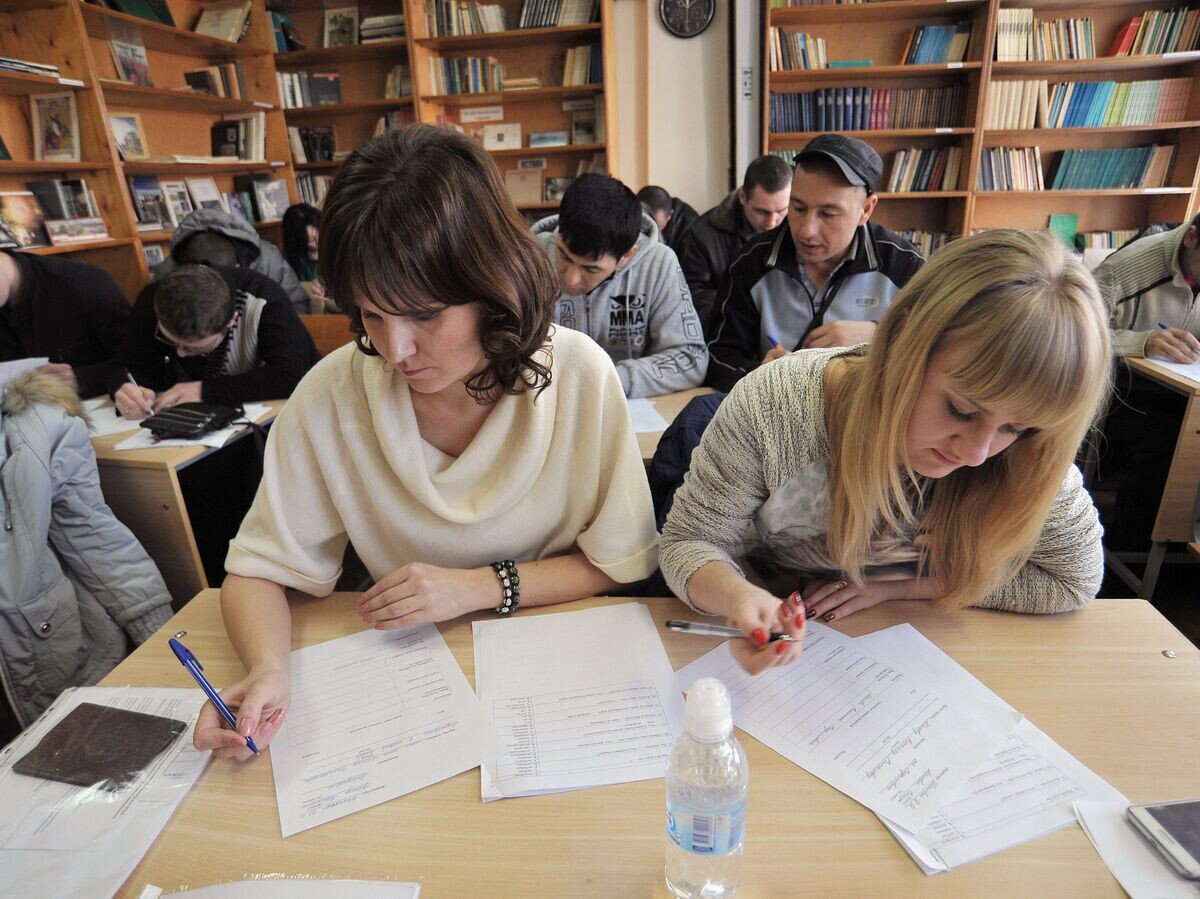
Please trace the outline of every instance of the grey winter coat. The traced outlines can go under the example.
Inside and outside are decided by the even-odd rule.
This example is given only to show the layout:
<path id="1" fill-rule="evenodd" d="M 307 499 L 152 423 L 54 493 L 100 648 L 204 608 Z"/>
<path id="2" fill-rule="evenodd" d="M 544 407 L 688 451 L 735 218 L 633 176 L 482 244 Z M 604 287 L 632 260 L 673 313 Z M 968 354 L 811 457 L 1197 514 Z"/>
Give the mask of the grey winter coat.
<path id="1" fill-rule="evenodd" d="M 128 653 L 127 637 L 139 645 L 171 617 L 170 597 L 159 572 L 131 531 L 116 519 L 101 495 L 96 462 L 85 421 L 78 417 L 78 400 L 58 378 L 36 373 L 11 382 L 0 406 L 0 511 L 4 524 L 0 534 L 0 685 L 21 726 L 29 726 L 66 687 L 95 684 Z"/>
<path id="2" fill-rule="evenodd" d="M 248 267 L 277 282 L 288 295 L 297 314 L 309 314 L 310 300 L 295 273 L 275 245 L 260 238 L 253 225 L 240 216 L 213 209 L 198 209 L 183 220 L 175 231 L 170 244 L 171 256 L 155 269 L 155 279 L 163 277 L 178 265 L 177 250 L 191 237 L 201 232 L 211 231 L 248 246 L 254 258 Z"/>
<path id="3" fill-rule="evenodd" d="M 701 385 L 708 365 L 708 353 L 690 292 L 674 251 L 658 240 L 658 228 L 650 216 L 643 214 L 641 231 L 636 242 L 637 250 L 630 262 L 584 296 L 561 294 L 555 303 L 553 320 L 560 326 L 582 331 L 591 337 L 612 357 L 627 397 L 659 396 Z M 537 222 L 532 230 L 553 264 L 556 256 L 555 240 L 558 230 L 558 216 L 552 216 Z"/>

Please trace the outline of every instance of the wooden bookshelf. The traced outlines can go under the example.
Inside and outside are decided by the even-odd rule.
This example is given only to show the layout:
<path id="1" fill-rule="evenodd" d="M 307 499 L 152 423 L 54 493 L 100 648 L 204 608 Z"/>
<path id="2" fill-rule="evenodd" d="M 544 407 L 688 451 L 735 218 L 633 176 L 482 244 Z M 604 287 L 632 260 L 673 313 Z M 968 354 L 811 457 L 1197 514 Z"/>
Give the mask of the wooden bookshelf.
<path id="1" fill-rule="evenodd" d="M 915 88 L 961 83 L 967 91 L 964 118 L 941 127 L 841 131 L 870 143 L 884 157 L 886 186 L 895 152 L 903 148 L 962 147 L 963 159 L 957 191 L 882 193 L 875 219 L 891 228 L 942 231 L 961 236 L 978 229 L 1003 226 L 1045 228 L 1051 213 L 1078 213 L 1080 232 L 1135 228 L 1154 221 L 1182 221 L 1196 213 L 1196 193 L 1200 177 L 1200 86 L 1194 86 L 1181 119 L 1146 125 L 1114 125 L 1081 128 L 985 129 L 988 102 L 996 99 L 998 86 L 1007 81 L 1046 80 L 1052 83 L 1098 81 L 1126 82 L 1200 76 L 1200 50 L 1143 56 L 1045 61 L 996 61 L 999 10 L 1032 7 L 1035 20 L 1090 17 L 1093 21 L 1095 51 L 1104 54 L 1123 23 L 1147 10 L 1167 10 L 1184 5 L 1160 0 L 950 0 L 883 0 L 873 3 L 773 8 L 769 0 L 763 3 L 763 152 L 797 151 L 820 132 L 771 130 L 771 95 L 798 93 L 832 87 Z M 1063 150 L 1124 148 L 1168 143 L 1179 148 L 1166 187 L 1108 190 L 985 191 L 980 186 L 981 160 L 984 148 L 1039 146 L 1045 176 L 1055 155 Z M 960 64 L 906 66 L 900 60 L 909 31 L 920 25 L 953 23 L 968 19 L 973 27 L 965 60 Z M 828 60 L 872 60 L 869 67 L 770 72 L 770 27 L 825 38 Z"/>

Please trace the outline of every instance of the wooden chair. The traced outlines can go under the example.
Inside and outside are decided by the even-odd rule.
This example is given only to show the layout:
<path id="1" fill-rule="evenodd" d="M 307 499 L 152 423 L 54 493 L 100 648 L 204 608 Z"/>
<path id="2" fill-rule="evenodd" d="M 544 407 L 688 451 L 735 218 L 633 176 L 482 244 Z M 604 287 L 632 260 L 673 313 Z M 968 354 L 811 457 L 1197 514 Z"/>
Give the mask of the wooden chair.
<path id="1" fill-rule="evenodd" d="M 315 315 L 301 315 L 300 319 L 312 337 L 318 351 L 322 357 L 328 354 L 353 340 L 353 336 L 349 328 L 349 321 L 346 316 L 338 314 L 317 314 Z"/>

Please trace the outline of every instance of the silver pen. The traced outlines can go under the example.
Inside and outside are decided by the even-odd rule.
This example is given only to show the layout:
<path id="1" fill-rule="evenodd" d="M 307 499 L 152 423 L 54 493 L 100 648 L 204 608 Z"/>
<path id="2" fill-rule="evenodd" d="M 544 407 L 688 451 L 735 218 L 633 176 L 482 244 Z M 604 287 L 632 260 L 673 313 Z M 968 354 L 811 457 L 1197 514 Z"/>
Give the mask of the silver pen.
<path id="1" fill-rule="evenodd" d="M 670 630 L 697 635 L 725 637 L 735 638 L 748 636 L 741 629 L 728 626 L 680 620 L 667 620 L 664 625 Z M 782 633 L 771 633 L 769 642 L 781 641 L 786 642 L 799 642 L 796 637 Z"/>

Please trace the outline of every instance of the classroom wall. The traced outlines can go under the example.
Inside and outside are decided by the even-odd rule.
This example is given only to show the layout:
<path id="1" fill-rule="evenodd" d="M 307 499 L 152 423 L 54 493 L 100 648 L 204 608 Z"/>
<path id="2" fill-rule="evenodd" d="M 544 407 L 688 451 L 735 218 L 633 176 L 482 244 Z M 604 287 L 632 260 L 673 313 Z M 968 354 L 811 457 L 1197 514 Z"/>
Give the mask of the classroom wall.
<path id="1" fill-rule="evenodd" d="M 673 36 L 661 25 L 656 0 L 615 0 L 615 94 L 618 138 L 617 175 L 634 190 L 652 182 L 683 198 L 701 212 L 718 203 L 730 189 L 730 129 L 728 47 L 730 20 L 729 4 L 720 3 L 713 24 L 699 37 L 684 40 Z"/>

